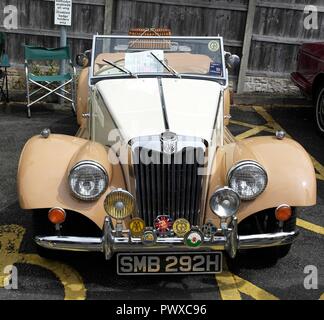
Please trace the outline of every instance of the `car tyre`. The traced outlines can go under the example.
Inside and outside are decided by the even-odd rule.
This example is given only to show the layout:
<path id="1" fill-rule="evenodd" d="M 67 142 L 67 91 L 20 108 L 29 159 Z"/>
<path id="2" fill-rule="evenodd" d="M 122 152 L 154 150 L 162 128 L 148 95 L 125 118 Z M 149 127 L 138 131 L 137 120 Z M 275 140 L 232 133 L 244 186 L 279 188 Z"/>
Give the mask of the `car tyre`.
<path id="1" fill-rule="evenodd" d="M 324 136 L 324 84 L 322 85 L 320 85 L 320 86 L 315 97 L 315 118 L 318 132 L 323 136 Z"/>

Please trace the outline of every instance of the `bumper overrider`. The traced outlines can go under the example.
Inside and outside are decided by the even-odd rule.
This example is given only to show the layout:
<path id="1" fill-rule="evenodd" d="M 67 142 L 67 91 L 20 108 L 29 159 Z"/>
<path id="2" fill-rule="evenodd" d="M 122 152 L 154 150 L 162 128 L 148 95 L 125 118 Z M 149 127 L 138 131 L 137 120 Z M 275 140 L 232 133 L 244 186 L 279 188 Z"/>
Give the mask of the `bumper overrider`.
<path id="1" fill-rule="evenodd" d="M 191 248 L 185 244 L 185 237 L 157 236 L 154 242 L 149 244 L 143 241 L 141 237 L 132 237 L 129 230 L 115 231 L 110 217 L 106 217 L 104 222 L 103 233 L 103 237 L 87 237 L 65 236 L 58 235 L 56 236 L 36 236 L 35 241 L 38 245 L 47 249 L 71 251 L 100 252 L 104 253 L 106 259 L 109 260 L 115 252 L 161 252 L 166 251 L 172 252 L 190 250 L 200 251 L 221 250 L 226 250 L 230 257 L 234 258 L 238 249 L 247 249 L 260 248 L 284 245 L 292 243 L 298 235 L 298 231 L 282 232 L 267 234 L 238 235 L 237 228 L 237 217 L 233 217 L 229 223 L 222 223 L 222 225 L 215 235 L 211 236 L 205 236 L 199 247 Z"/>

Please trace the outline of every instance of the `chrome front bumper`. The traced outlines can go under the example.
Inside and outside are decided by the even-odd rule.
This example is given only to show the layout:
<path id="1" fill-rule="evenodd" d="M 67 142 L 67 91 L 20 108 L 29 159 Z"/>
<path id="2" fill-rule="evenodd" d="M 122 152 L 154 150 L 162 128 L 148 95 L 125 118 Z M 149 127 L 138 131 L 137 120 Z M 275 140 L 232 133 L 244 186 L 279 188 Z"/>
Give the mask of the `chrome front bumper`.
<path id="1" fill-rule="evenodd" d="M 73 251 L 100 252 L 104 253 L 107 260 L 110 259 L 115 252 L 152 252 L 173 251 L 198 250 L 202 251 L 213 250 L 226 250 L 233 259 L 238 249 L 247 249 L 260 248 L 283 245 L 292 243 L 298 235 L 298 231 L 273 233 L 269 234 L 261 234 L 237 236 L 237 222 L 236 218 L 228 228 L 222 228 L 224 235 L 208 237 L 205 237 L 202 245 L 198 248 L 190 248 L 184 244 L 184 239 L 180 237 L 158 237 L 155 243 L 151 245 L 143 244 L 141 238 L 137 238 L 131 237 L 128 230 L 121 231 L 118 235 L 114 229 L 111 220 L 107 217 L 104 224 L 103 237 L 85 237 L 63 236 L 36 236 L 34 240 L 38 245 L 47 249 Z"/>

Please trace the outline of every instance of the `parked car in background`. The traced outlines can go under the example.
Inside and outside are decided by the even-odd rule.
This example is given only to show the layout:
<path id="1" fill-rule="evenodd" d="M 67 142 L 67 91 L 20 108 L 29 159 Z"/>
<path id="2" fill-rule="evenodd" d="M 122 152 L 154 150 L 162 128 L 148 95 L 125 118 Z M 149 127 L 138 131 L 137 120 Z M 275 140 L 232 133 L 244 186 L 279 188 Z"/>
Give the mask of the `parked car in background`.
<path id="1" fill-rule="evenodd" d="M 46 256 L 55 250 L 92 251 L 102 252 L 107 260 L 117 253 L 118 274 L 148 274 L 213 273 L 221 271 L 223 251 L 233 259 L 239 250 L 257 248 L 276 260 L 286 255 L 297 235 L 296 216 L 298 207 L 311 206 L 316 203 L 316 179 L 312 161 L 302 146 L 279 131 L 275 136 L 260 136 L 237 141 L 227 127 L 229 112 L 228 68 L 238 62 L 238 57 L 225 52 L 222 37 L 151 37 L 105 36 L 95 35 L 92 50 L 78 59 L 83 66 L 78 83 L 77 118 L 80 128 L 76 136 L 53 134 L 47 129 L 29 140 L 22 151 L 18 171 L 18 190 L 20 205 L 23 209 L 33 210 L 34 228 L 34 239 L 41 254 Z"/>
<path id="2" fill-rule="evenodd" d="M 299 51 L 297 61 L 297 70 L 291 74 L 291 79 L 304 95 L 312 99 L 315 107 L 315 117 L 318 129 L 321 134 L 324 135 L 324 42 L 320 42 L 316 43 L 308 43 L 302 45 Z"/>

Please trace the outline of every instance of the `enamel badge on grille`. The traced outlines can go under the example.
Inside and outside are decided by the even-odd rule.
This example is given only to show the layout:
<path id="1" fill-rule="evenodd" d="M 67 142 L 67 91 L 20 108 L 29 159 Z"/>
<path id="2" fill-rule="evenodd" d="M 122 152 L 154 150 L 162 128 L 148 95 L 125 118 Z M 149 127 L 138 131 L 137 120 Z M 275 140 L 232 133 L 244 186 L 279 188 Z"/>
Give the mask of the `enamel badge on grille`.
<path id="1" fill-rule="evenodd" d="M 129 226 L 130 232 L 133 238 L 134 237 L 140 237 L 142 234 L 145 228 L 145 223 L 142 219 L 138 218 L 133 218 L 130 222 Z"/>
<path id="2" fill-rule="evenodd" d="M 203 242 L 204 237 L 201 231 L 197 229 L 192 229 L 190 232 L 185 235 L 184 239 L 184 243 L 189 247 L 199 247 Z"/>
<path id="3" fill-rule="evenodd" d="M 152 229 L 154 228 L 146 227 L 143 233 L 141 238 L 144 245 L 151 245 L 155 243 L 157 238 L 156 235 L 155 231 Z"/>
<path id="4" fill-rule="evenodd" d="M 178 218 L 173 224 L 173 230 L 175 234 L 179 237 L 183 237 L 186 233 L 190 231 L 190 222 L 183 218 Z"/>
<path id="5" fill-rule="evenodd" d="M 203 225 L 201 229 L 202 229 L 202 234 L 203 232 L 204 236 L 209 237 L 213 236 L 217 231 L 217 228 L 212 222 L 208 221 L 207 223 Z"/>
<path id="6" fill-rule="evenodd" d="M 171 231 L 173 222 L 171 217 L 170 217 L 166 215 L 160 215 L 155 219 L 154 224 L 155 229 L 161 234 L 166 234 Z"/>

